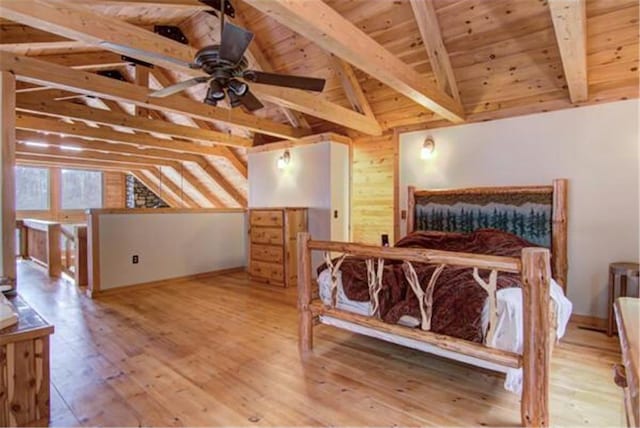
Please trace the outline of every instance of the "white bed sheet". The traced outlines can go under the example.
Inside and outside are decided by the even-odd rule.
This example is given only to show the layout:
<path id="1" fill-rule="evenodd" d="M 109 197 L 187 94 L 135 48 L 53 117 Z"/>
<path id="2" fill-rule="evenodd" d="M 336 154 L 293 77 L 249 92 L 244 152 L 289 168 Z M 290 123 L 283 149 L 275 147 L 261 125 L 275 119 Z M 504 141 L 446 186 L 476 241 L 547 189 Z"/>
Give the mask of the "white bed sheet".
<path id="1" fill-rule="evenodd" d="M 493 339 L 487 346 L 516 353 L 522 354 L 523 346 L 523 321 L 522 290 L 518 288 L 507 288 L 497 291 L 497 304 L 498 320 Z M 557 319 L 557 328 L 556 335 L 558 339 L 564 336 L 572 310 L 572 304 L 564 295 L 562 288 L 552 278 L 550 290 L 551 297 L 555 304 Z M 371 302 L 361 302 L 350 300 L 346 295 L 342 287 L 341 272 L 338 271 L 337 300 L 336 304 L 338 309 L 368 316 L 372 316 Z M 505 368 L 506 377 L 504 387 L 509 391 L 520 394 L 522 389 L 522 369 Z M 320 299 L 326 304 L 330 303 L 331 276 L 329 270 L 324 270 L 318 277 Z M 489 322 L 489 304 L 487 299 L 484 305 L 482 315 L 483 334 L 486 334 Z M 404 316 L 400 323 L 406 324 L 408 319 Z"/>

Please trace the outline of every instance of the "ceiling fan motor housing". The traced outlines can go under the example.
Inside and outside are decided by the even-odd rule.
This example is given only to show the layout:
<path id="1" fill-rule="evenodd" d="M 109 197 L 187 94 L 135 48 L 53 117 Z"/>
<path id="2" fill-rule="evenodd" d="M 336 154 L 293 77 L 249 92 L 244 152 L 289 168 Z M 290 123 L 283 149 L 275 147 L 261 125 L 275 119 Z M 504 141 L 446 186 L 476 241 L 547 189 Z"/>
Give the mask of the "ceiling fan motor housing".
<path id="1" fill-rule="evenodd" d="M 222 58 L 219 56 L 220 45 L 210 45 L 199 50 L 196 54 L 194 62 L 197 65 L 207 74 L 215 76 L 217 72 L 224 71 L 229 77 L 241 75 L 244 70 L 248 67 L 248 60 L 244 57 L 236 64 Z"/>

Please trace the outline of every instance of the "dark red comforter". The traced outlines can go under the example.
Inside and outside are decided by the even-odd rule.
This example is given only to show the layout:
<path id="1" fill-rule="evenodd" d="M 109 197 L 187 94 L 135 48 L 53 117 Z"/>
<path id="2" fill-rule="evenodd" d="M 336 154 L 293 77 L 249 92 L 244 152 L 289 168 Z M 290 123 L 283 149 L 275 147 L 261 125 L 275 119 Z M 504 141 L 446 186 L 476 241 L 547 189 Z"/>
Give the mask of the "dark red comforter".
<path id="1" fill-rule="evenodd" d="M 483 339 L 481 321 L 481 313 L 487 294 L 472 277 L 473 268 L 453 267 L 448 266 L 442 272 L 435 285 L 433 296 L 431 331 L 481 343 Z M 536 246 L 513 234 L 493 229 L 481 229 L 469 234 L 434 232 L 415 232 L 396 242 L 396 247 L 436 249 L 440 250 L 502 256 L 519 257 L 523 248 Z M 420 320 L 420 312 L 417 299 L 406 279 L 402 267 L 402 262 L 385 260 L 382 289 L 380 293 L 380 314 L 383 321 L 395 324 L 404 315 L 410 315 Z M 366 265 L 363 259 L 351 257 L 345 259 L 341 267 L 342 281 L 345 293 L 349 299 L 356 301 L 369 301 L 369 296 Z M 436 266 L 417 263 L 412 263 L 423 288 L 425 288 Z M 520 276 L 516 274 L 498 273 L 498 289 L 509 287 L 521 287 Z M 480 276 L 488 282 L 489 272 L 480 270 Z M 325 269 L 324 264 L 318 271 Z"/>

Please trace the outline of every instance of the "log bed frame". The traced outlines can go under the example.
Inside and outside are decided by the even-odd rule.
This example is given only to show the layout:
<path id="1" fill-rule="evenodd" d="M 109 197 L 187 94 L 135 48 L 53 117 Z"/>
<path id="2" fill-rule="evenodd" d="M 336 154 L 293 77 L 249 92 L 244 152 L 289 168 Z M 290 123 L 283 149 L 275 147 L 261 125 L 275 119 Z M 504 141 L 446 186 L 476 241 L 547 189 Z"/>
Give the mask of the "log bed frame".
<path id="1" fill-rule="evenodd" d="M 555 313 L 551 310 L 550 283 L 552 267 L 560 284 L 566 287 L 566 196 L 567 180 L 554 180 L 553 186 L 542 186 L 499 188 L 484 188 L 492 192 L 510 189 L 552 192 L 552 252 L 545 248 L 533 247 L 523 249 L 520 258 L 504 257 L 423 249 L 382 247 L 353 243 L 312 240 L 308 233 L 299 233 L 298 238 L 298 280 L 299 348 L 303 355 L 312 350 L 314 325 L 318 323 L 332 325 L 359 333 L 499 371 L 505 368 L 523 368 L 523 383 L 521 401 L 521 422 L 523 426 L 549 426 L 549 378 L 551 353 L 555 339 Z M 442 265 L 461 266 L 492 271 L 494 277 L 499 272 L 519 273 L 522 277 L 523 291 L 523 327 L 524 339 L 522 355 L 486 346 L 482 344 L 414 328 L 388 324 L 373 316 L 364 316 L 335 308 L 335 298 L 330 305 L 325 305 L 318 299 L 313 287 L 311 251 L 338 253 L 365 258 L 395 260 Z M 412 200 L 418 192 L 410 190 L 409 211 L 413 211 Z M 409 219 L 409 230 L 413 230 L 411 213 Z M 470 191 L 481 192 L 483 188 L 476 188 Z"/>

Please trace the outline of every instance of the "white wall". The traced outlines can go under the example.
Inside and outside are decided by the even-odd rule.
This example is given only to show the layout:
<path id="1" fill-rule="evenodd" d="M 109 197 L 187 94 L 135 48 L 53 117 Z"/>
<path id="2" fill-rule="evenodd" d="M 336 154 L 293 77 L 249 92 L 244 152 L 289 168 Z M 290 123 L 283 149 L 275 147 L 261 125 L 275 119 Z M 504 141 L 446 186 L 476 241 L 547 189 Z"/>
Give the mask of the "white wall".
<path id="1" fill-rule="evenodd" d="M 569 263 L 568 295 L 574 304 L 574 313 L 606 317 L 608 263 L 615 261 L 637 261 L 639 257 L 639 193 L 638 174 L 639 100 L 624 101 L 494 121 L 405 134 L 400 137 L 400 208 L 406 210 L 407 186 L 414 185 L 419 188 L 451 188 L 475 186 L 549 184 L 555 178 L 569 178 L 569 213 L 568 231 Z M 436 141 L 436 153 L 433 159 L 423 160 L 419 155 L 422 142 L 428 134 Z"/>
<path id="2" fill-rule="evenodd" d="M 309 207 L 309 231 L 313 239 L 326 240 L 349 240 L 349 147 L 341 143 L 324 142 L 296 147 L 289 149 L 291 160 L 287 168 L 282 170 L 277 168 L 277 159 L 283 154 L 284 150 L 250 153 L 248 157 L 249 191 L 249 208 L 272 207 Z M 316 252 L 313 256 L 313 264 L 317 267 L 322 261 L 322 255 Z M 338 218 L 334 218 L 333 210 L 338 210 Z"/>
<path id="3" fill-rule="evenodd" d="M 246 266 L 246 214 L 242 212 L 223 213 L 101 214 L 99 219 L 100 271 L 101 290 L 225 269 Z M 139 255 L 139 264 L 132 264 L 132 255 Z"/>
<path id="4" fill-rule="evenodd" d="M 331 239 L 335 241 L 350 241 L 350 215 L 349 211 L 350 203 L 350 183 L 349 178 L 350 170 L 349 147 L 343 144 L 333 144 L 331 147 L 331 156 L 330 160 L 331 174 L 330 178 L 331 182 Z"/>
<path id="5" fill-rule="evenodd" d="M 312 236 L 317 239 L 329 239 L 331 233 L 330 210 L 331 206 L 330 171 L 331 148 L 329 143 L 318 143 L 290 149 L 291 160 L 286 169 L 277 169 L 277 160 L 285 151 L 273 151 L 250 153 L 248 157 L 249 208 L 273 207 L 309 207 L 309 230 Z"/>

